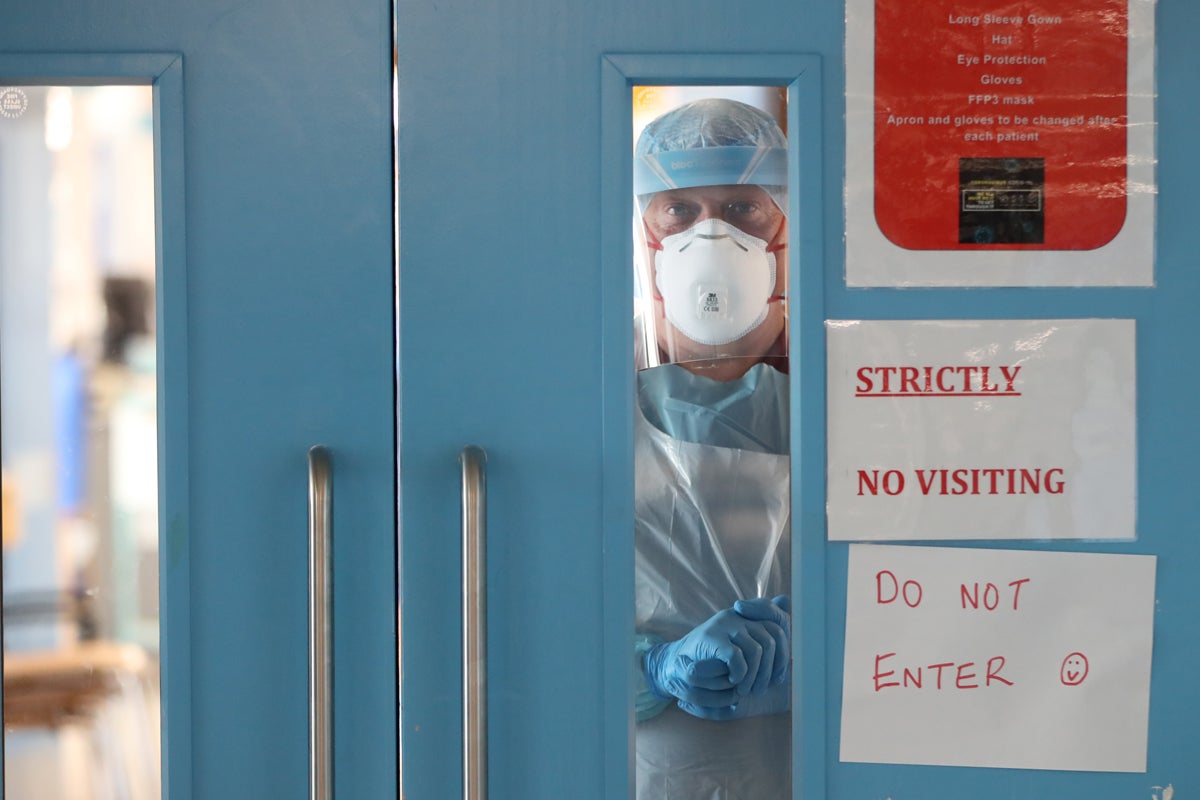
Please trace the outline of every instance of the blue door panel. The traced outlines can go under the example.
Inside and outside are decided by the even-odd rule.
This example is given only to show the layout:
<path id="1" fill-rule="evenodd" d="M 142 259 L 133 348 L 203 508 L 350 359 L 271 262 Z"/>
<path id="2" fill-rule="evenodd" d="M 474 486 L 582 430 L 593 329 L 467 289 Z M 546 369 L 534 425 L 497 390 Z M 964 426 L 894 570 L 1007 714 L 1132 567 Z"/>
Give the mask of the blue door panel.
<path id="1" fill-rule="evenodd" d="M 431 7 L 403 0 L 398 4 L 400 199 L 403 603 L 405 626 L 403 741 L 407 763 L 421 765 L 404 783 L 416 797 L 458 786 L 458 718 L 446 712 L 457 696 L 457 670 L 430 695 L 428 685 L 458 653 L 455 642 L 407 623 L 457 578 L 457 450 L 469 442 L 489 449 L 492 694 L 492 792 L 498 796 L 623 797 L 628 781 L 628 721 L 619 644 L 632 585 L 628 536 L 630 467 L 616 463 L 629 435 L 627 381 L 619 372 L 626 257 L 627 179 L 603 154 L 614 126 L 604 115 L 619 107 L 600 92 L 610 54 L 675 54 L 678 74 L 641 75 L 649 83 L 691 82 L 687 54 L 811 53 L 822 65 L 820 88 L 796 113 L 818 117 L 822 141 L 801 146 L 818 164 L 800 172 L 800 185 L 817 197 L 824 224 L 800 269 L 820 271 L 793 327 L 804 335 L 813 319 L 1124 317 L 1138 320 L 1140 539 L 1100 550 L 1159 554 L 1160 606 L 1154 674 L 1149 774 L 1127 775 L 850 764 L 838 762 L 847 547 L 824 543 L 824 345 L 817 331 L 802 339 L 797 485 L 800 594 L 810 603 L 797 638 L 801 664 L 796 792 L 804 797 L 1057 796 L 1127 797 L 1151 794 L 1152 787 L 1184 783 L 1196 770 L 1186 755 L 1186 718 L 1197 697 L 1187 675 L 1196 647 L 1195 602 L 1179 579 L 1198 554 L 1180 527 L 1193 517 L 1187 475 L 1167 453 L 1189 453 L 1195 445 L 1180 394 L 1160 389 L 1179 345 L 1195 337 L 1188 312 L 1199 290 L 1183 216 L 1198 160 L 1189 149 L 1196 113 L 1184 80 L 1196 73 L 1196 57 L 1181 33 L 1195 28 L 1196 9 L 1166 0 L 1158 8 L 1160 200 L 1156 289 L 847 290 L 843 281 L 844 58 L 844 8 L 832 3 L 762 3 L 731 10 L 713 3 L 615 3 L 601 9 L 548 3 L 490 10 L 461 2 Z M 428 334 L 428 327 L 470 332 L 458 347 Z M 1033 543 L 1009 545 L 1087 550 L 1095 545 Z M 591 687 L 597 677 L 606 688 L 601 701 Z M 480 264 L 467 278 L 457 270 L 464 264 Z"/>
<path id="2" fill-rule="evenodd" d="M 186 480 L 187 510 L 182 520 L 164 513 L 164 599 L 187 580 L 190 618 L 165 616 L 166 772 L 170 797 L 299 798 L 307 792 L 306 451 L 311 444 L 327 444 L 334 461 L 336 782 L 340 796 L 384 797 L 396 794 L 396 696 L 393 316 L 390 9 L 380 3 L 172 3 L 132 0 L 98 5 L 54 2 L 6 6 L 0 31 L 0 53 L 62 75 L 50 53 L 111 54 L 174 52 L 181 59 L 182 149 L 165 154 L 160 177 L 183 201 L 162 210 L 183 254 L 166 262 L 186 283 L 185 300 L 164 296 L 159 336 L 186 344 L 186 373 L 164 364 L 165 394 L 188 398 L 182 446 L 187 456 L 163 463 L 165 486 Z M 104 82 L 112 77 L 102 62 L 72 80 Z M 169 713 L 190 706 L 190 718 Z"/>
<path id="3" fill-rule="evenodd" d="M 771 2 L 728 13 L 715 4 L 619 3 L 603 8 L 543 6 L 518 16 L 503 8 L 402 2 L 398 5 L 400 210 L 401 470 L 404 647 L 403 740 L 406 791 L 414 797 L 460 791 L 457 644 L 443 633 L 418 627 L 428 608 L 458 580 L 457 451 L 467 443 L 489 451 L 490 788 L 495 797 L 625 797 L 630 787 L 629 644 L 632 632 L 631 375 L 628 163 L 601 158 L 613 131 L 627 144 L 629 124 L 611 126 L 604 113 L 628 114 L 628 100 L 600 101 L 605 57 L 625 53 L 806 53 L 824 56 L 824 82 L 811 91 L 801 112 L 819 120 L 824 111 L 840 116 L 840 9 Z M 682 56 L 672 70 L 719 76 L 722 82 L 792 82 L 779 73 L 736 74 L 718 58 L 700 54 L 692 65 Z M 839 187 L 820 181 L 828 206 L 838 208 Z M 468 332 L 456 347 L 430 329 Z M 641 73 L 646 82 L 673 82 L 679 75 Z M 821 232 L 809 233 L 819 253 Z"/>

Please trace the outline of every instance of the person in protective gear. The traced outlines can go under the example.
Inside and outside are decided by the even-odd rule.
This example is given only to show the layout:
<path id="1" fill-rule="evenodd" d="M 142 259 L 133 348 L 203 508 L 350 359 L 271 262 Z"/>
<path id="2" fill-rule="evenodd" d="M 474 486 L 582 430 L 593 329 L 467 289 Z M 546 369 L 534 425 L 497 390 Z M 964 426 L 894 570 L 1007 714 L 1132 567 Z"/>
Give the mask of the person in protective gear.
<path id="1" fill-rule="evenodd" d="M 788 456 L 786 138 L 771 115 L 734 100 L 708 99 L 682 105 L 648 124 L 635 148 L 638 314 L 635 467 L 636 632 L 634 666 L 637 688 L 636 781 L 639 800 L 752 798 L 762 800 L 790 798 L 790 473 Z"/>

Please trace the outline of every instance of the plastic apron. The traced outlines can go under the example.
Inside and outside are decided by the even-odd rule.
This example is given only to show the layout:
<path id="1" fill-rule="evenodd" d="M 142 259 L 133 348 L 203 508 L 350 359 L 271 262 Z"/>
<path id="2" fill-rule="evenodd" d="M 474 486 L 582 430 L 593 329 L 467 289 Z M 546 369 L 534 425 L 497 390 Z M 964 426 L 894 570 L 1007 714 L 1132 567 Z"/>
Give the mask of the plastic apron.
<path id="1" fill-rule="evenodd" d="M 788 594 L 790 584 L 789 456 L 685 441 L 664 433 L 647 420 L 638 403 L 635 428 L 636 610 L 637 632 L 674 640 L 738 599 Z M 638 800 L 785 800 L 790 797 L 790 713 L 725 721 L 701 720 L 671 704 L 661 714 L 636 724 L 636 783 Z M 779 391 L 779 383 L 763 383 L 761 391 Z M 785 383 L 782 398 L 786 402 L 786 376 L 776 376 Z"/>

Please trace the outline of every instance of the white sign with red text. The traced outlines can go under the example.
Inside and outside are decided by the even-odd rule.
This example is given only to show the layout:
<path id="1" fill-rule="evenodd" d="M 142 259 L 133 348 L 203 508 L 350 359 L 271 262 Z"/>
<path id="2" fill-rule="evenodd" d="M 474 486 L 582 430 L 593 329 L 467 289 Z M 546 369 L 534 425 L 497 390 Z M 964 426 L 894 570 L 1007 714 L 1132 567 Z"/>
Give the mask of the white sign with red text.
<path id="1" fill-rule="evenodd" d="M 1069 319 L 1065 320 L 879 321 L 827 321 L 828 371 L 828 536 L 832 540 L 1039 539 L 1134 539 L 1136 500 L 1136 392 L 1134 320 Z"/>
<path id="2" fill-rule="evenodd" d="M 1156 559 L 1152 556 L 853 544 L 849 557 L 840 757 L 841 761 L 1144 773 L 1146 765 Z"/>

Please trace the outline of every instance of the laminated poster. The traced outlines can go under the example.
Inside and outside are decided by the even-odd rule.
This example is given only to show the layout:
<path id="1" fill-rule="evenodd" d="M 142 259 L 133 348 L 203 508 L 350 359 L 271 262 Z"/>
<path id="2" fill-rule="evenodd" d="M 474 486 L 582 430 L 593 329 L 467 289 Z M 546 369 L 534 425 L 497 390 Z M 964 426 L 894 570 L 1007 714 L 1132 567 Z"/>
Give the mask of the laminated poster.
<path id="1" fill-rule="evenodd" d="M 1156 562 L 1154 556 L 905 546 L 853 545 L 849 555 L 840 757 L 841 761 L 1114 772 L 1146 772 Z"/>
<path id="2" fill-rule="evenodd" d="M 1154 199 L 1153 83 L 1153 3 L 1148 0 L 922 0 L 849 0 L 847 4 L 847 283 L 852 286 L 955 285 L 1148 285 L 1153 283 Z"/>
<path id="3" fill-rule="evenodd" d="M 828 321 L 827 326 L 828 455 L 827 484 L 828 535 L 831 540 L 1070 539 L 1135 539 L 1137 489 L 1135 324 L 1133 320 L 1052 320 Z"/>

